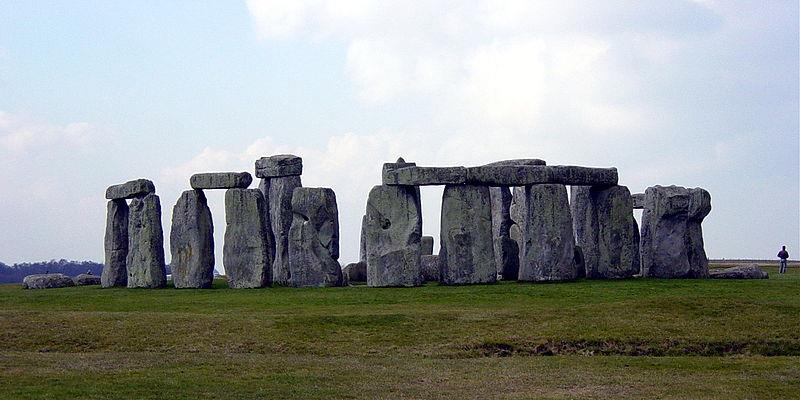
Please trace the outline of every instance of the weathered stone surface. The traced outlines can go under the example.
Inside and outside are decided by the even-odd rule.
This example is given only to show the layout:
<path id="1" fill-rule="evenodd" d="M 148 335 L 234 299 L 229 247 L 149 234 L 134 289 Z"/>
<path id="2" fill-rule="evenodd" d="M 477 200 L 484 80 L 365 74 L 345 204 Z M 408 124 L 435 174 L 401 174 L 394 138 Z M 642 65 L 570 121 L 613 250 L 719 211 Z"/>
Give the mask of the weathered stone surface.
<path id="1" fill-rule="evenodd" d="M 571 190 L 571 208 L 575 238 L 583 253 L 586 277 L 593 279 L 629 278 L 639 273 L 640 269 L 639 242 L 639 234 L 633 214 L 632 200 L 629 190 L 624 186 L 597 187 L 573 186 Z"/>
<path id="2" fill-rule="evenodd" d="M 366 248 L 367 242 L 366 232 L 367 218 L 366 213 L 362 218 L 360 234 L 359 260 L 364 262 L 366 266 L 367 256 L 367 252 Z"/>
<path id="3" fill-rule="evenodd" d="M 291 285 L 291 272 L 289 268 L 289 231 L 293 220 L 292 205 L 292 195 L 295 188 L 302 187 L 301 176 L 286 176 L 262 180 L 261 189 L 268 201 L 269 217 L 274 244 L 274 261 L 272 267 L 273 281 L 280 285 Z"/>
<path id="4" fill-rule="evenodd" d="M 422 255 L 420 258 L 420 265 L 422 278 L 424 282 L 438 282 L 440 277 L 440 272 L 439 255 Z"/>
<path id="5" fill-rule="evenodd" d="M 545 161 L 541 159 L 510 159 L 508 160 L 504 160 L 493 162 L 485 165 L 487 166 L 542 166 L 547 165 Z"/>
<path id="6" fill-rule="evenodd" d="M 229 287 L 238 289 L 247 288 L 258 288 L 268 286 L 272 283 L 272 267 L 273 255 L 270 251 L 273 247 L 270 241 L 269 228 L 266 216 L 266 205 L 262 192 L 257 189 L 227 189 L 225 196 L 226 226 L 223 250 L 223 263 L 227 278 Z"/>
<path id="7" fill-rule="evenodd" d="M 421 246 L 422 218 L 418 188 L 407 186 L 391 186 L 381 185 L 373 187 L 369 194 L 367 204 L 366 237 L 367 265 L 367 282 L 369 286 L 377 287 L 392 286 L 415 286 L 421 284 L 420 264 Z"/>
<path id="8" fill-rule="evenodd" d="M 522 237 L 522 231 L 524 228 L 525 200 L 525 187 L 514 187 L 512 199 L 509 209 L 510 218 L 513 223 L 509 230 L 509 237 L 517 243 L 520 262 L 523 258 L 523 253 L 524 249 Z"/>
<path id="9" fill-rule="evenodd" d="M 463 167 L 426 167 L 411 166 L 392 170 L 384 174 L 383 184 L 388 185 L 407 185 L 420 186 L 433 185 L 462 184 L 466 182 L 466 173 L 467 169 Z"/>
<path id="10" fill-rule="evenodd" d="M 525 189 L 526 197 L 525 202 L 526 208 L 523 234 L 524 250 L 523 259 L 520 264 L 518 281 L 561 281 L 577 279 L 578 273 L 575 263 L 574 240 L 572 229 L 572 218 L 568 202 L 566 186 L 558 184 L 529 185 Z"/>
<path id="11" fill-rule="evenodd" d="M 68 276 L 58 273 L 52 274 L 35 274 L 24 277 L 22 285 L 23 289 L 43 289 L 58 288 L 74 286 L 74 281 Z"/>
<path id="12" fill-rule="evenodd" d="M 382 180 L 385 181 L 390 178 L 390 173 L 396 169 L 408 167 L 412 166 L 416 166 L 416 164 L 412 162 L 407 162 L 400 156 L 397 161 L 393 163 L 384 163 L 382 167 Z"/>
<path id="13" fill-rule="evenodd" d="M 286 154 L 281 155 L 276 155 L 268 157 L 263 157 L 255 162 L 256 177 L 261 178 L 268 178 L 292 176 L 298 176 L 302 175 L 302 158 L 294 155 Z"/>
<path id="14" fill-rule="evenodd" d="M 645 198 L 645 194 L 643 193 L 636 193 L 638 194 L 633 194 L 631 195 L 634 209 L 642 209 L 644 208 Z"/>
<path id="15" fill-rule="evenodd" d="M 511 219 L 510 214 L 510 208 L 512 200 L 512 195 L 509 187 L 491 187 L 490 190 L 492 214 L 492 221 L 493 243 L 497 273 L 504 280 L 516 280 L 518 275 L 519 261 L 519 250 L 517 242 L 510 237 L 510 231 L 514 223 Z"/>
<path id="16" fill-rule="evenodd" d="M 576 266 L 577 274 L 577 278 L 586 278 L 586 270 L 584 258 L 582 249 L 578 244 L 574 248 L 574 261 Z"/>
<path id="17" fill-rule="evenodd" d="M 618 178 L 617 168 L 595 168 L 575 166 L 513 165 L 491 165 L 467 168 L 467 183 L 478 185 L 499 186 L 522 186 L 540 184 L 592 185 L 616 185 Z"/>
<path id="18" fill-rule="evenodd" d="M 170 238 L 171 260 L 170 266 L 173 283 L 176 288 L 208 288 L 212 285 L 215 260 L 214 251 L 213 224 L 211 212 L 207 204 L 207 200 L 202 190 L 188 190 L 183 192 L 173 209 Z"/>
<path id="19" fill-rule="evenodd" d="M 105 197 L 110 200 L 125 199 L 130 199 L 138 197 L 143 197 L 148 194 L 155 193 L 155 187 L 152 181 L 145 179 L 137 179 L 121 184 L 111 186 L 107 188 Z"/>
<path id="20" fill-rule="evenodd" d="M 101 277 L 96 275 L 84 274 L 80 274 L 74 278 L 73 281 L 76 286 L 84 286 L 97 285 L 101 285 Z"/>
<path id="21" fill-rule="evenodd" d="M 339 252 L 339 231 L 338 212 L 335 193 L 330 188 L 297 188 L 293 190 L 292 203 L 293 219 L 289 233 L 289 265 L 291 276 L 291 285 L 297 287 L 315 287 L 338 286 L 342 285 L 342 270 L 338 262 Z"/>
<path id="22" fill-rule="evenodd" d="M 128 253 L 128 240 L 129 208 L 125 200 L 109 200 L 107 207 L 107 216 L 105 236 L 104 240 L 105 256 L 104 267 L 101 276 L 102 287 L 127 286 L 127 274 L 126 261 Z"/>
<path id="23" fill-rule="evenodd" d="M 218 189 L 241 188 L 247 188 L 252 182 L 252 176 L 247 172 L 218 172 L 214 173 L 201 173 L 192 175 L 190 179 L 190 184 L 193 189 Z"/>
<path id="24" fill-rule="evenodd" d="M 674 186 L 655 186 L 645 190 L 645 206 L 642 218 L 641 245 L 642 275 L 646 277 L 671 278 L 700 278 L 708 276 L 708 261 L 704 250 L 701 223 L 711 210 L 711 196 L 706 190 L 699 188 L 690 189 Z"/>
<path id="25" fill-rule="evenodd" d="M 421 237 L 420 246 L 421 250 L 420 251 L 421 255 L 431 255 L 433 254 L 434 242 L 434 238 L 431 236 L 423 236 Z"/>
<path id="26" fill-rule="evenodd" d="M 347 264 L 342 270 L 343 278 L 343 284 L 346 285 L 353 283 L 366 283 L 367 277 L 367 266 L 366 262 L 360 261 L 359 262 Z"/>
<path id="27" fill-rule="evenodd" d="M 128 244 L 128 254 L 126 260 L 126 264 L 128 275 L 127 284 L 128 288 L 160 288 L 166 286 L 166 273 L 164 259 L 163 231 L 161 221 L 161 208 L 159 196 L 151 193 L 142 198 L 134 198 L 129 205 Z"/>
<path id="28" fill-rule="evenodd" d="M 449 185 L 444 188 L 441 216 L 441 247 L 439 255 L 440 269 L 440 282 L 444 284 L 463 284 L 492 283 L 496 281 L 497 272 L 493 247 L 491 201 L 488 187 L 468 185 Z"/>
<path id="29" fill-rule="evenodd" d="M 768 273 L 759 268 L 757 264 L 750 264 L 748 265 L 738 266 L 721 269 L 713 269 L 709 270 L 709 277 L 715 279 L 769 279 Z"/>

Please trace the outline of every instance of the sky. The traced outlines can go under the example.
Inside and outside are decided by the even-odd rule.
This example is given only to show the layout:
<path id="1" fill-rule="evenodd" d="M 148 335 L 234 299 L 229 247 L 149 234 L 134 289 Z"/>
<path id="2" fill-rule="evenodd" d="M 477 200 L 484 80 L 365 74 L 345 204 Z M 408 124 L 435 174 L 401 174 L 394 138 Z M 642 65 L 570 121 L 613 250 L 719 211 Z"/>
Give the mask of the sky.
<path id="1" fill-rule="evenodd" d="M 797 1 L 447 1 L 275 0 L 223 1 L 5 1 L 0 2 L 0 261 L 8 263 L 63 259 L 103 261 L 106 186 L 142 177 L 153 180 L 161 198 L 167 260 L 172 208 L 194 172 L 252 171 L 256 158 L 289 152 L 304 158 L 303 186 L 334 188 L 339 205 L 342 264 L 357 260 L 360 223 L 370 187 L 380 184 L 380 166 L 400 156 L 424 166 L 471 166 L 509 158 L 541 158 L 552 164 L 618 167 L 621 183 L 636 193 L 656 184 L 706 188 L 711 193 L 713 209 L 703 224 L 706 251 L 711 258 L 774 258 L 781 245 L 800 255 L 800 75 Z M 423 233 L 438 238 L 442 188 L 423 187 Z M 224 192 L 207 192 L 214 217 L 217 265 L 220 271 L 224 228 Z"/>

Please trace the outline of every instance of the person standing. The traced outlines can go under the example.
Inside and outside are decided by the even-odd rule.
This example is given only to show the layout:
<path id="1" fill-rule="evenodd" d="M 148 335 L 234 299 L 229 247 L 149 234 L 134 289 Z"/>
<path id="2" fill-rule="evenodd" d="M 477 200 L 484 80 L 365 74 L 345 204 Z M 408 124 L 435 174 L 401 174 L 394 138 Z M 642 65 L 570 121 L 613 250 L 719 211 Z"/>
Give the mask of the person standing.
<path id="1" fill-rule="evenodd" d="M 780 258 L 780 266 L 779 273 L 782 274 L 786 273 L 787 265 L 787 259 L 789 258 L 789 254 L 786 250 L 786 246 L 782 246 L 782 250 L 776 255 Z"/>

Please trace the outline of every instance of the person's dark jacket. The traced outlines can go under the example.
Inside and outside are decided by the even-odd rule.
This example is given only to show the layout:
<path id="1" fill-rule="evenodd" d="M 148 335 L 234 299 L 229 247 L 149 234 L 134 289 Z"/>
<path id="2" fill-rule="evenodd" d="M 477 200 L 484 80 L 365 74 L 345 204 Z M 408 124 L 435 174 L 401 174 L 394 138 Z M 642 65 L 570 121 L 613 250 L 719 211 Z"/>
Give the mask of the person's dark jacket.
<path id="1" fill-rule="evenodd" d="M 785 260 L 789 258 L 789 253 L 785 250 L 781 250 L 777 255 L 779 258 Z"/>

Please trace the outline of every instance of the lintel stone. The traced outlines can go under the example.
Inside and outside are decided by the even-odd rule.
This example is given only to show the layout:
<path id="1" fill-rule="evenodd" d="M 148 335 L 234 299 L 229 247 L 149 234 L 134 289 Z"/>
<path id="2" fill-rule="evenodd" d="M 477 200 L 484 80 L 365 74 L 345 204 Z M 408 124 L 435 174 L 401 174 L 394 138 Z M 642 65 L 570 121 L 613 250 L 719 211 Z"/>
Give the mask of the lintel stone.
<path id="1" fill-rule="evenodd" d="M 213 173 L 201 173 L 192 175 L 190 179 L 190 184 L 193 189 L 219 189 L 242 188 L 247 188 L 252 182 L 252 176 L 247 172 L 217 172 Z"/>

